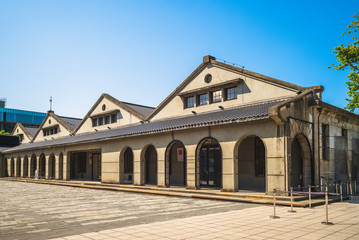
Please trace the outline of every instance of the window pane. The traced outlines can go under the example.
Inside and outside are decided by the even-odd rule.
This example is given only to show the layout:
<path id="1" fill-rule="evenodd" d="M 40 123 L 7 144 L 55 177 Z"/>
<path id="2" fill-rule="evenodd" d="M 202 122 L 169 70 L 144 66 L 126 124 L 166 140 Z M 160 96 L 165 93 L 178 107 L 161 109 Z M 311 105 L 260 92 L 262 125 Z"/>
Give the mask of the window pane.
<path id="1" fill-rule="evenodd" d="M 92 126 L 95 127 L 97 126 L 97 119 L 92 119 Z"/>
<path id="2" fill-rule="evenodd" d="M 200 106 L 202 105 L 206 105 L 208 101 L 208 94 L 202 94 L 200 95 L 199 96 L 199 102 L 198 102 Z"/>
<path id="3" fill-rule="evenodd" d="M 186 108 L 189 108 L 194 107 L 195 100 L 194 96 L 192 96 L 187 98 L 186 99 Z"/>
<path id="4" fill-rule="evenodd" d="M 226 96 L 227 94 L 226 98 L 227 100 L 236 99 L 237 97 L 237 87 L 232 87 L 234 88 L 230 88 L 226 89 Z"/>
<path id="5" fill-rule="evenodd" d="M 102 118 L 98 118 L 98 124 L 99 126 L 103 125 L 103 118 L 101 117 Z"/>
<path id="6" fill-rule="evenodd" d="M 220 90 L 212 92 L 212 101 L 213 103 L 217 102 L 221 102 L 222 100 L 222 90 Z"/>
<path id="7" fill-rule="evenodd" d="M 116 123 L 117 121 L 117 114 L 112 114 L 111 117 L 111 123 Z"/>
<path id="8" fill-rule="evenodd" d="M 105 121 L 105 124 L 109 124 L 110 122 L 110 116 L 106 116 L 104 117 Z"/>

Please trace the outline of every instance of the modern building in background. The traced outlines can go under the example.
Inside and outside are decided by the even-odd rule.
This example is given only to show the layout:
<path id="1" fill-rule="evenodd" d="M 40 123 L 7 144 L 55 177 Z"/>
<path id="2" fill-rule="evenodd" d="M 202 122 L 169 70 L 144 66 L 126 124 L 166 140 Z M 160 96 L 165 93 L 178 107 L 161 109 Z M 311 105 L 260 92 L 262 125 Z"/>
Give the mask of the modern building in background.
<path id="1" fill-rule="evenodd" d="M 43 121 L 46 115 L 46 113 L 36 112 L 16 109 L 6 108 L 5 105 L 6 102 L 5 99 L 1 99 L 0 102 L 0 131 L 3 130 L 10 133 L 12 132 L 16 124 L 17 123 L 21 123 L 26 127 L 39 127 L 40 125 Z"/>

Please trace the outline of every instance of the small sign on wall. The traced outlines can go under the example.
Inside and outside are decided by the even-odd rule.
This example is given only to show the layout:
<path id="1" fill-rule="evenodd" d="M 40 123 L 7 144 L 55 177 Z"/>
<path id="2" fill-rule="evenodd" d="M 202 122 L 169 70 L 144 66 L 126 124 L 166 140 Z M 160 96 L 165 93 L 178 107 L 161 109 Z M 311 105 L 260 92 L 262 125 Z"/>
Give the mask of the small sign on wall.
<path id="1" fill-rule="evenodd" d="M 183 162 L 184 155 L 183 157 L 184 154 L 184 152 L 183 148 L 177 148 L 177 161 L 179 162 Z"/>

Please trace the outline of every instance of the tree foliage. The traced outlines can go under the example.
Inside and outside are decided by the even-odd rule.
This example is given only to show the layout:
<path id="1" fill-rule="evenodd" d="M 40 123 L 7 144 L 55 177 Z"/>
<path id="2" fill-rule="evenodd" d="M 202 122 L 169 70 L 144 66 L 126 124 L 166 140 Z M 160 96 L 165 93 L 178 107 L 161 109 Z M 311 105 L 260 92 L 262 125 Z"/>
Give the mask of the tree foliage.
<path id="1" fill-rule="evenodd" d="M 1 130 L 0 133 L 0 135 L 9 135 L 11 134 L 5 131 L 6 130 Z"/>
<path id="2" fill-rule="evenodd" d="M 353 16 L 354 20 L 346 27 L 346 31 L 341 36 L 350 36 L 350 41 L 348 41 L 346 45 L 342 44 L 339 46 L 334 48 L 333 52 L 337 60 L 337 64 L 332 64 L 333 68 L 337 70 L 342 70 L 349 69 L 350 71 L 348 78 L 347 84 L 348 88 L 348 98 L 345 99 L 348 101 L 346 108 L 345 106 L 344 108 L 352 112 L 359 108 L 359 46 L 359 42 L 358 38 L 359 30 L 359 14 L 357 13 Z"/>

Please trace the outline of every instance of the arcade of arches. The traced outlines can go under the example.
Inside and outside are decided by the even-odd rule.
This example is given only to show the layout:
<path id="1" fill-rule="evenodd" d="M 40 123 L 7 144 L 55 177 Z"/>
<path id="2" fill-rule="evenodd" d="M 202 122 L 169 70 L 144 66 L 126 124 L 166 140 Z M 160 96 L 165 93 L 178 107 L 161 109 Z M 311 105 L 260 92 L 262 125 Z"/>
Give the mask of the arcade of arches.
<path id="1" fill-rule="evenodd" d="M 211 188 L 221 189 L 226 191 L 249 190 L 263 192 L 268 192 L 268 170 L 267 163 L 269 159 L 264 140 L 257 135 L 248 135 L 235 142 L 232 148 L 233 156 L 228 156 L 228 147 L 223 143 L 212 137 L 202 138 L 195 147 L 187 146 L 180 140 L 172 140 L 163 151 L 151 144 L 145 145 L 139 152 L 129 145 L 121 149 L 118 154 L 117 168 L 114 164 L 113 172 L 117 174 L 117 183 L 123 184 L 146 185 L 154 185 L 166 187 Z M 110 171 L 104 171 L 103 164 L 108 164 L 102 161 L 105 156 L 100 149 L 75 151 L 45 154 L 44 153 L 13 157 L 6 159 L 7 169 L 7 176 L 10 176 L 53 179 L 103 181 L 102 177 Z M 291 142 L 291 156 L 289 166 L 289 180 L 291 186 L 311 184 L 313 180 L 313 170 L 310 145 L 306 137 L 299 133 Z M 233 187 L 226 187 L 224 182 L 229 170 L 234 172 Z M 136 159 L 139 155 L 139 167 L 136 172 Z M 187 150 L 191 149 L 190 156 Z M 225 146 L 227 152 L 223 152 Z"/>

